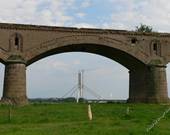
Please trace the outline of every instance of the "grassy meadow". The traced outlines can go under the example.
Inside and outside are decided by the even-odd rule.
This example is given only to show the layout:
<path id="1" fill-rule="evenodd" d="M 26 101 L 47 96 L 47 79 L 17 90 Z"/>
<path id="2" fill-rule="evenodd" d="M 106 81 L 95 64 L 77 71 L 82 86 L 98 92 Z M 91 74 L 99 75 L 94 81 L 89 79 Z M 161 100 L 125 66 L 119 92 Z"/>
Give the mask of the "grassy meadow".
<path id="1" fill-rule="evenodd" d="M 166 114 L 164 118 L 160 120 L 156 126 L 148 133 L 146 131 L 147 127 L 153 123 L 153 121 L 160 117 L 169 107 L 168 105 L 146 104 L 91 104 L 93 115 L 93 120 L 89 121 L 87 116 L 87 104 L 66 103 L 52 104 L 42 103 L 40 104 L 32 104 L 22 107 L 11 107 L 3 105 L 0 106 L 0 135 L 148 135 L 170 135 L 170 112 Z"/>

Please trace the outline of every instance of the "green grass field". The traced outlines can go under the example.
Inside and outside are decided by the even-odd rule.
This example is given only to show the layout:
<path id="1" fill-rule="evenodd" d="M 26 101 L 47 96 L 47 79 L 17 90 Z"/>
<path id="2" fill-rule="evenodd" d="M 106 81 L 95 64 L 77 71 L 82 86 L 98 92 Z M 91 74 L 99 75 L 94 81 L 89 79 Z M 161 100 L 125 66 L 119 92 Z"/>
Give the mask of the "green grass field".
<path id="1" fill-rule="evenodd" d="M 139 104 L 91 104 L 93 115 L 93 120 L 89 122 L 87 115 L 87 104 L 65 103 L 61 103 L 59 104 L 34 104 L 22 107 L 12 107 L 11 112 L 11 121 L 9 118 L 9 106 L 0 105 L 0 135 L 146 135 L 144 134 L 153 135 L 170 135 L 170 113 L 167 113 L 165 117 L 148 133 L 145 132 L 147 128 L 154 120 L 162 115 L 165 110 L 169 108 L 169 105 Z M 129 115 L 125 114 L 128 106 L 130 109 Z"/>

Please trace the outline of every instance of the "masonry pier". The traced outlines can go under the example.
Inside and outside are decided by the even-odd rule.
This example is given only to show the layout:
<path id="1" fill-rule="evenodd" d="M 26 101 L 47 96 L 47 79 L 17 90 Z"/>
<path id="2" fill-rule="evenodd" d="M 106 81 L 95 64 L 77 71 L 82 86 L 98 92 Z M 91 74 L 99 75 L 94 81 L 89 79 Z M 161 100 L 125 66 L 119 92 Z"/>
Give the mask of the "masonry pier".
<path id="1" fill-rule="evenodd" d="M 2 100 L 5 102 L 9 102 L 13 104 L 22 105 L 23 105 L 27 104 L 28 100 L 27 101 L 26 90 L 26 66 L 24 62 L 20 61 L 7 61 L 9 62 L 5 65 L 5 69 L 4 84 L 3 95 Z"/>

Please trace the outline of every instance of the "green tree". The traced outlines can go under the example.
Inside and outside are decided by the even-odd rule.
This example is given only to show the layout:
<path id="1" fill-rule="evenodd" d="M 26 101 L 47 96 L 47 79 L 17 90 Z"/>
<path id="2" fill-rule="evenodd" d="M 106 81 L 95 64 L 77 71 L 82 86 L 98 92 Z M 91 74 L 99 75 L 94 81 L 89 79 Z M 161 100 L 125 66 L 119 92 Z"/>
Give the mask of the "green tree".
<path id="1" fill-rule="evenodd" d="M 153 32 L 153 28 L 150 26 L 144 24 L 140 24 L 140 26 L 136 26 L 136 30 L 134 31 L 139 32 Z"/>

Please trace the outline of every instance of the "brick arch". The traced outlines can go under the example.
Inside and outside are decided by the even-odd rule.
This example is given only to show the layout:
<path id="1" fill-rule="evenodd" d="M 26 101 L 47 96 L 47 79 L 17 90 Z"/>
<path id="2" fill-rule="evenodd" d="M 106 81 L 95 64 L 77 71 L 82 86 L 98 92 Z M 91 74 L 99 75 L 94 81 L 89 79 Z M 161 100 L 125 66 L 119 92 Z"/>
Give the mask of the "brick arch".
<path id="1" fill-rule="evenodd" d="M 148 56 L 143 51 L 138 48 L 133 46 L 132 47 L 130 43 L 123 42 L 115 39 L 103 36 L 87 35 L 72 35 L 70 36 L 66 36 L 54 39 L 44 42 L 40 44 L 36 47 L 25 51 L 25 58 L 27 62 L 27 65 L 29 65 L 41 59 L 50 55 L 66 52 L 72 52 L 77 51 L 82 52 L 86 52 L 98 54 L 112 59 L 116 61 L 124 66 L 129 69 L 137 68 L 148 63 Z M 134 48 L 138 49 L 138 53 L 137 54 L 135 50 L 134 52 Z"/>
<path id="2" fill-rule="evenodd" d="M 128 31 L 117 30 L 97 29 L 91 29 L 85 28 L 79 29 L 75 28 L 40 26 L 32 25 L 10 24 L 0 24 L 0 60 L 4 61 L 5 67 L 4 88 L 2 100 L 7 102 L 10 101 L 17 104 L 27 104 L 26 89 L 26 66 L 30 65 L 30 64 L 50 55 L 66 52 L 71 52 L 75 51 L 95 53 L 112 59 L 118 62 L 123 65 L 129 69 L 129 102 L 155 102 L 153 103 L 169 102 L 167 91 L 166 72 L 166 65 L 170 60 L 170 34 L 166 33 L 143 33 Z M 20 33 L 23 38 L 23 47 L 20 51 L 15 49 L 10 50 L 9 45 L 9 37 L 13 32 Z M 156 39 L 157 43 L 151 42 Z M 157 52 L 153 54 L 154 50 Z"/>

